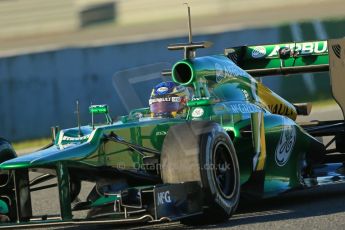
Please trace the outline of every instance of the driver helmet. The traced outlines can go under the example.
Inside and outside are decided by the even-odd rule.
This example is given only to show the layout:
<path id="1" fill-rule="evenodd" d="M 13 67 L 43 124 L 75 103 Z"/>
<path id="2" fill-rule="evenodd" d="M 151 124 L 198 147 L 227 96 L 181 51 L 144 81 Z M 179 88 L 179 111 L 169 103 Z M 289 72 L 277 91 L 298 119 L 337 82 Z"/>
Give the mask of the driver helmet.
<path id="1" fill-rule="evenodd" d="M 149 100 L 149 104 L 152 117 L 169 117 L 184 116 L 187 111 L 186 105 L 188 100 L 192 99 L 192 90 L 189 88 L 175 83 L 171 81 L 165 81 L 167 82 L 162 82 L 156 85 L 153 89 Z"/>

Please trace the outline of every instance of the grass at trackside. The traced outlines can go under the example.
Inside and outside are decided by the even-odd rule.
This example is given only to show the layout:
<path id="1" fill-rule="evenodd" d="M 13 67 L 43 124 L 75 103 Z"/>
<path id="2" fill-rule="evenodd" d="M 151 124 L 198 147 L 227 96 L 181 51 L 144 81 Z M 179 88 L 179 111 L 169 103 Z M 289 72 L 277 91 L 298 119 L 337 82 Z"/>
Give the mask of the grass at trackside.
<path id="1" fill-rule="evenodd" d="M 40 148 L 47 145 L 47 144 L 51 143 L 51 138 L 49 137 L 50 138 L 45 138 L 33 139 L 20 141 L 16 142 L 12 142 L 13 148 L 16 150 L 30 149 L 35 148 L 39 149 Z"/>

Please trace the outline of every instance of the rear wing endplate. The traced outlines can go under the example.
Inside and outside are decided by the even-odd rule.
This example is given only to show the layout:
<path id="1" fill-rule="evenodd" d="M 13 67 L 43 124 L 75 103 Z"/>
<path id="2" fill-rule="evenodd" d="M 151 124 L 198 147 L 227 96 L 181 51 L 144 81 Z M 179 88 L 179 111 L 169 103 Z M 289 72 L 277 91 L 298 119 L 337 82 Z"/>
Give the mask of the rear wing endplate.
<path id="1" fill-rule="evenodd" d="M 341 108 L 344 116 L 345 116 L 345 38 L 341 38 L 343 39 L 332 39 L 328 41 L 329 57 L 329 64 L 330 80 L 332 92 L 333 97 Z"/>

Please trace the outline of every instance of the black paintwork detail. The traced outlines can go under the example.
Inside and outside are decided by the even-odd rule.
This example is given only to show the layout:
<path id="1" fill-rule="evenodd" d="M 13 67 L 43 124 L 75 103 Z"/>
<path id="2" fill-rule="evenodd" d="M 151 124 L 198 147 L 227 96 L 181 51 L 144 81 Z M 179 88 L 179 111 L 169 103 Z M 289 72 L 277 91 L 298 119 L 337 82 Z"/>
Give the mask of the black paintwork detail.
<path id="1" fill-rule="evenodd" d="M 336 134 L 335 138 L 336 144 L 336 150 L 340 153 L 345 153 L 345 133 L 343 132 Z"/>
<path id="2" fill-rule="evenodd" d="M 342 120 L 336 120 L 332 121 L 320 121 L 312 122 L 309 124 L 302 124 L 301 127 L 311 135 L 314 136 L 330 136 L 335 135 L 338 133 L 345 132 L 345 122 Z"/>
<path id="3" fill-rule="evenodd" d="M 18 221 L 28 221 L 32 216 L 32 212 L 31 199 L 29 187 L 29 178 L 28 169 L 16 169 L 14 172 L 15 195 L 16 196 L 17 208 L 17 217 Z"/>
<path id="4" fill-rule="evenodd" d="M 228 49 L 225 50 L 225 53 L 229 59 L 235 63 L 237 65 L 242 68 L 244 65 L 244 58 L 248 48 L 247 46 L 239 46 L 241 47 L 236 47 Z"/>
<path id="5" fill-rule="evenodd" d="M 260 199 L 263 197 L 264 191 L 265 171 L 263 170 L 259 170 L 261 171 L 254 171 L 251 175 L 247 182 L 244 183 L 241 187 L 241 197 L 245 199 Z"/>
<path id="6" fill-rule="evenodd" d="M 202 212 L 203 197 L 201 188 L 197 182 L 184 182 L 186 183 L 174 184 L 170 184 L 166 185 L 158 186 L 154 189 L 155 203 L 155 208 L 157 212 L 157 218 L 167 217 L 170 219 L 174 220 L 178 219 L 182 217 L 200 213 Z"/>
<path id="7" fill-rule="evenodd" d="M 147 148 L 143 146 L 137 145 L 126 141 L 119 136 L 113 132 L 111 132 L 110 135 L 107 136 L 107 135 L 104 136 L 104 140 L 114 141 L 114 142 L 126 145 L 127 146 L 138 153 L 143 156 L 146 156 L 145 152 L 146 153 L 153 154 L 157 156 L 161 155 L 160 154 L 160 152 L 154 149 Z"/>
<path id="8" fill-rule="evenodd" d="M 340 59 L 341 59 L 341 46 L 338 44 L 334 45 L 333 44 L 332 49 L 333 51 L 336 56 Z"/>

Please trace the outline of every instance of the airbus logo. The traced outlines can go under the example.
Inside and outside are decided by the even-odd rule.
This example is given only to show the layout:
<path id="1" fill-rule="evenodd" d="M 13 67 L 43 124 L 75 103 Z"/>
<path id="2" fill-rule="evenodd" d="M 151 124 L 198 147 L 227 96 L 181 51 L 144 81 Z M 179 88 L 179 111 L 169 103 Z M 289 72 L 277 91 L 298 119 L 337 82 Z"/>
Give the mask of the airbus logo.
<path id="1" fill-rule="evenodd" d="M 299 52 L 300 55 L 306 55 L 314 53 L 315 54 L 320 54 L 327 53 L 328 51 L 327 45 L 327 41 L 321 41 L 319 42 L 312 42 L 300 43 L 296 43 L 284 44 L 276 45 L 273 50 L 269 53 L 268 57 L 273 57 L 278 56 L 278 53 L 281 48 L 285 48 L 285 47 L 289 48 L 294 51 Z"/>

